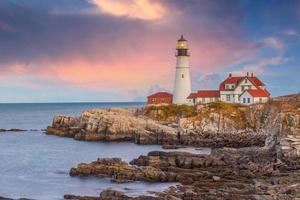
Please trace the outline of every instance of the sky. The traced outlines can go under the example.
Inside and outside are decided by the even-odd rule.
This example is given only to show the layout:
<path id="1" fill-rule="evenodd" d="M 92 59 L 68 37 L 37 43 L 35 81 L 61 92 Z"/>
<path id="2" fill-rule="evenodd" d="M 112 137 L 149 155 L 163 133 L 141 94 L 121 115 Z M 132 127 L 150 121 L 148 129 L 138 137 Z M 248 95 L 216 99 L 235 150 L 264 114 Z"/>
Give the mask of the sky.
<path id="1" fill-rule="evenodd" d="M 193 92 L 202 89 L 217 89 L 220 82 L 231 73 L 236 76 L 244 75 L 248 72 L 253 73 L 265 83 L 272 96 L 281 95 L 300 92 L 300 1 L 286 0 L 172 0 L 0 0 L 0 102 L 98 102 L 145 101 L 147 95 L 157 91 L 173 91 L 176 58 L 175 53 L 176 43 L 182 33 L 188 41 Z"/>

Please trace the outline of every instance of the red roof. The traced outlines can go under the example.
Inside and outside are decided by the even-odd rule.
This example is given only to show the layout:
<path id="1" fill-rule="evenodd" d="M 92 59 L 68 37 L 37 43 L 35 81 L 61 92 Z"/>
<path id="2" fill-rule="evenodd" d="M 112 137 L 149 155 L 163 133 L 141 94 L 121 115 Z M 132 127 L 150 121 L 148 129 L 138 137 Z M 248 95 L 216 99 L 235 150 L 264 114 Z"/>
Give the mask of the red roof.
<path id="1" fill-rule="evenodd" d="M 192 93 L 186 98 L 191 99 L 196 98 L 197 97 L 197 93 Z"/>
<path id="2" fill-rule="evenodd" d="M 166 92 L 158 92 L 154 94 L 153 94 L 147 97 L 150 98 L 161 98 L 172 97 L 174 96 L 170 93 Z"/>
<path id="3" fill-rule="evenodd" d="M 230 77 L 232 76 L 229 77 L 222 82 L 219 87 L 219 90 L 232 90 L 230 89 L 225 89 L 225 84 L 239 84 L 243 79 L 247 78 L 251 83 L 257 87 L 261 86 L 265 86 L 263 85 L 265 84 L 256 77 L 254 76 L 250 76 L 234 77 Z"/>
<path id="4" fill-rule="evenodd" d="M 200 90 L 196 93 L 192 93 L 187 97 L 190 98 L 198 98 L 196 97 L 204 98 L 206 97 L 211 98 L 216 97 L 220 97 L 220 91 L 216 90 Z"/>
<path id="5" fill-rule="evenodd" d="M 269 97 L 270 95 L 270 94 L 267 90 L 261 89 L 250 89 L 248 90 L 247 90 L 249 94 L 253 97 Z"/>
<path id="6" fill-rule="evenodd" d="M 220 90 L 225 90 L 225 84 L 238 84 L 242 79 L 243 81 L 244 77 L 229 77 L 226 79 L 220 84 L 219 89 Z"/>
<path id="7" fill-rule="evenodd" d="M 254 76 L 249 76 L 251 77 L 247 77 L 249 81 L 251 81 L 255 86 L 259 87 L 260 86 L 264 86 L 264 83 L 256 77 Z"/>

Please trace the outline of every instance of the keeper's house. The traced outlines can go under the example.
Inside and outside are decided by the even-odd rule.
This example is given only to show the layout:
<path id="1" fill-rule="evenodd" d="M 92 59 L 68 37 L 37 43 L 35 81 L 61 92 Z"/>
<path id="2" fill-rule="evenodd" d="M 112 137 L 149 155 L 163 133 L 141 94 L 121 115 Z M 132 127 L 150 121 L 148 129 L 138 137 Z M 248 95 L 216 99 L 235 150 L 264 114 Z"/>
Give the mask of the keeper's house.
<path id="1" fill-rule="evenodd" d="M 229 103 L 238 103 L 248 105 L 255 103 L 264 103 L 268 101 L 270 97 L 270 94 L 265 87 L 265 84 L 258 78 L 252 74 L 247 73 L 247 76 L 234 76 L 233 77 L 231 73 L 219 86 L 219 90 L 200 90 L 196 93 L 191 93 L 188 97 L 188 104 L 200 104 L 213 102 L 218 100 Z"/>

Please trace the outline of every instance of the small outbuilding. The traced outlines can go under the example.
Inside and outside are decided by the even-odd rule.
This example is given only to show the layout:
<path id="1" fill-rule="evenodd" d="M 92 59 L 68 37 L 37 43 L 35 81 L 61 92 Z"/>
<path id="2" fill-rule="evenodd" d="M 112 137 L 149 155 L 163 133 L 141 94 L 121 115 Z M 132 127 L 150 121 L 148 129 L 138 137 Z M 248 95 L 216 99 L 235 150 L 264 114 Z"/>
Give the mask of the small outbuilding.
<path id="1" fill-rule="evenodd" d="M 147 104 L 149 105 L 166 104 L 172 104 L 173 99 L 173 95 L 171 93 L 165 92 L 158 92 L 156 93 L 151 95 L 147 97 Z"/>
<path id="2" fill-rule="evenodd" d="M 214 102 L 220 100 L 220 91 L 218 90 L 200 90 L 196 93 L 192 93 L 187 97 L 189 105 L 190 104 L 202 104 Z"/>

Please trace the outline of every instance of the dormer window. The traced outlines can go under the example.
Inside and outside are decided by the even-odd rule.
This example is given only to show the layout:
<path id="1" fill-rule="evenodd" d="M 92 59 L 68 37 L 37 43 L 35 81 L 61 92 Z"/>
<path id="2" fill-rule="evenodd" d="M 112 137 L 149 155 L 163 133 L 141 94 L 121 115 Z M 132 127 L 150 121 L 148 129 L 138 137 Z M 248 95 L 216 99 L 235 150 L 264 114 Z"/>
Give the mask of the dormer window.
<path id="1" fill-rule="evenodd" d="M 233 90 L 235 86 L 233 85 L 231 87 Z"/>

